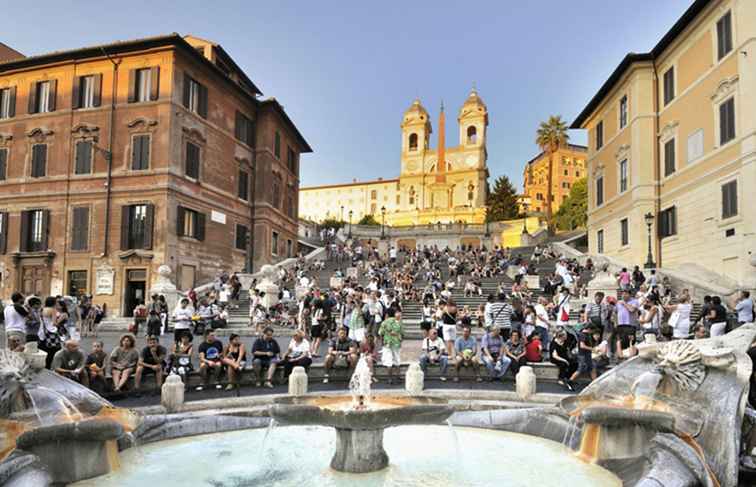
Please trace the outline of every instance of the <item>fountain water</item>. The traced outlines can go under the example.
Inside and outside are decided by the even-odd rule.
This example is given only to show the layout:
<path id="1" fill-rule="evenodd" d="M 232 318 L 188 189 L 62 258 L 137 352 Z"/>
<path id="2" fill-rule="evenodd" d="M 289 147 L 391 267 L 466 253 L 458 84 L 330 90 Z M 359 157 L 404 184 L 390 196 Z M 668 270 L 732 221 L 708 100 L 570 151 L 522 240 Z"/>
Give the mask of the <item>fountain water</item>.
<path id="1" fill-rule="evenodd" d="M 355 409 L 365 409 L 371 398 L 372 374 L 366 358 L 363 354 L 359 359 L 349 383 L 349 389 L 353 399 L 353 404 Z"/>

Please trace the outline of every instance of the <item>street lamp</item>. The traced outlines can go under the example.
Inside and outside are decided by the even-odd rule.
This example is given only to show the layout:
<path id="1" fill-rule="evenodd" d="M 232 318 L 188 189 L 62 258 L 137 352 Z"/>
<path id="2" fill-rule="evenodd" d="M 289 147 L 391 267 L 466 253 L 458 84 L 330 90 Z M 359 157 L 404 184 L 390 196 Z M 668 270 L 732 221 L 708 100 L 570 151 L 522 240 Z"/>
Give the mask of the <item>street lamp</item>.
<path id="1" fill-rule="evenodd" d="M 644 219 L 647 226 L 648 238 L 648 251 L 647 260 L 643 268 L 652 269 L 656 267 L 656 263 L 653 261 L 652 248 L 652 243 L 651 230 L 654 220 L 654 216 L 650 211 L 644 215 Z"/>
<path id="2" fill-rule="evenodd" d="M 351 210 L 350 209 L 348 213 L 349 219 L 349 228 L 348 237 L 351 241 L 352 237 L 352 219 L 353 211 Z"/>
<path id="3" fill-rule="evenodd" d="M 521 206 L 523 210 L 523 216 L 524 214 L 523 223 L 523 229 L 522 233 L 524 234 L 528 234 L 527 225 L 527 211 L 529 206 L 530 200 L 530 198 L 526 196 L 523 196 L 520 201 Z"/>
<path id="4" fill-rule="evenodd" d="M 340 222 L 343 223 L 343 218 L 344 208 L 343 204 L 340 208 L 341 212 L 340 213 Z"/>
<path id="5" fill-rule="evenodd" d="M 385 239 L 385 216 L 386 210 L 385 206 L 382 206 L 381 209 L 382 220 L 381 229 L 381 239 Z"/>

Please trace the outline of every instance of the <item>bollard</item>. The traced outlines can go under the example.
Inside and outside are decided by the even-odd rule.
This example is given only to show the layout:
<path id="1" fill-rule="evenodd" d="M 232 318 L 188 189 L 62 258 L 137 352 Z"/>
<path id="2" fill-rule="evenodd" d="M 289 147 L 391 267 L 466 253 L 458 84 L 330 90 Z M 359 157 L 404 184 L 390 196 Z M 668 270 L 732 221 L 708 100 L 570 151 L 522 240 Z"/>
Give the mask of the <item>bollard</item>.
<path id="1" fill-rule="evenodd" d="M 308 377 L 303 366 L 295 366 L 293 369 L 289 377 L 288 390 L 290 396 L 301 396 L 307 394 L 308 388 Z"/>
<path id="2" fill-rule="evenodd" d="M 411 395 L 420 395 L 424 388 L 424 373 L 417 362 L 412 362 L 408 368 L 405 377 L 405 390 Z"/>
<path id="3" fill-rule="evenodd" d="M 527 399 L 536 394 L 536 377 L 531 366 L 522 366 L 516 376 L 516 394 L 522 399 Z"/>
<path id="4" fill-rule="evenodd" d="M 176 412 L 180 410 L 184 402 L 184 385 L 180 376 L 176 374 L 171 374 L 166 379 L 161 389 L 161 403 L 168 413 Z"/>

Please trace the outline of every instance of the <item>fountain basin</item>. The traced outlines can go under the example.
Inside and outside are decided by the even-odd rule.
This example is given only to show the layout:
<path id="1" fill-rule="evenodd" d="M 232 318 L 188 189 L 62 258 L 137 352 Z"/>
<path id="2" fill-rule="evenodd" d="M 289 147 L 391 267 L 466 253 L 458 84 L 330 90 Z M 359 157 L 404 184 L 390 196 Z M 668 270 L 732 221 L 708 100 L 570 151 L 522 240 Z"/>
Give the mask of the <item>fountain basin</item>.
<path id="1" fill-rule="evenodd" d="M 335 428 L 337 438 L 335 452 L 331 461 L 331 467 L 338 471 L 354 473 L 364 473 L 382 470 L 388 466 L 389 458 L 383 447 L 383 434 L 385 428 L 404 425 L 438 424 L 443 422 L 453 413 L 453 409 L 444 399 L 427 397 L 383 396 L 372 398 L 364 408 L 355 409 L 352 396 L 317 396 L 315 397 L 288 397 L 277 399 L 275 404 L 270 408 L 270 416 L 282 425 L 312 425 L 329 426 Z"/>

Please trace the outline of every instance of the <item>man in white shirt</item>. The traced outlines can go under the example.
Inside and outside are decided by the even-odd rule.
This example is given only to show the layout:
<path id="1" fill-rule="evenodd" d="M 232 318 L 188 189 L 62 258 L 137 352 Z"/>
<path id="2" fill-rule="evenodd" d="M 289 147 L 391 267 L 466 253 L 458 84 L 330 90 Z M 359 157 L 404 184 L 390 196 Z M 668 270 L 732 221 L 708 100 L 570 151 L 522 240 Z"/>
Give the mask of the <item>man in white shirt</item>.
<path id="1" fill-rule="evenodd" d="M 24 295 L 18 292 L 16 292 L 11 295 L 12 304 L 7 305 L 4 310 L 4 315 L 6 336 L 7 344 L 12 339 L 16 339 L 21 346 L 25 343 L 26 335 L 26 323 L 29 312 L 24 306 Z"/>
<path id="2" fill-rule="evenodd" d="M 550 322 L 548 312 L 546 308 L 547 299 L 543 296 L 538 298 L 538 302 L 534 307 L 536 315 L 535 322 L 536 329 L 540 332 L 542 345 L 542 350 L 549 350 L 550 342 L 550 338 L 549 334 L 550 328 Z"/>
<path id="3" fill-rule="evenodd" d="M 193 308 L 189 304 L 189 300 L 186 298 L 182 298 L 179 304 L 179 307 L 175 309 L 173 314 L 174 326 L 174 342 L 179 343 L 182 335 L 189 335 L 192 320 Z"/>
<path id="4" fill-rule="evenodd" d="M 392 246 L 389 250 L 389 256 L 392 264 L 396 262 L 397 258 L 397 248 Z"/>
<path id="5" fill-rule="evenodd" d="M 419 361 L 420 366 L 424 373 L 427 373 L 427 366 L 430 364 L 439 364 L 440 368 L 440 381 L 446 381 L 446 375 L 448 367 L 448 356 L 446 352 L 446 346 L 443 340 L 438 336 L 438 332 L 436 328 L 430 328 L 428 337 L 424 338 L 422 344 L 422 352 Z"/>

